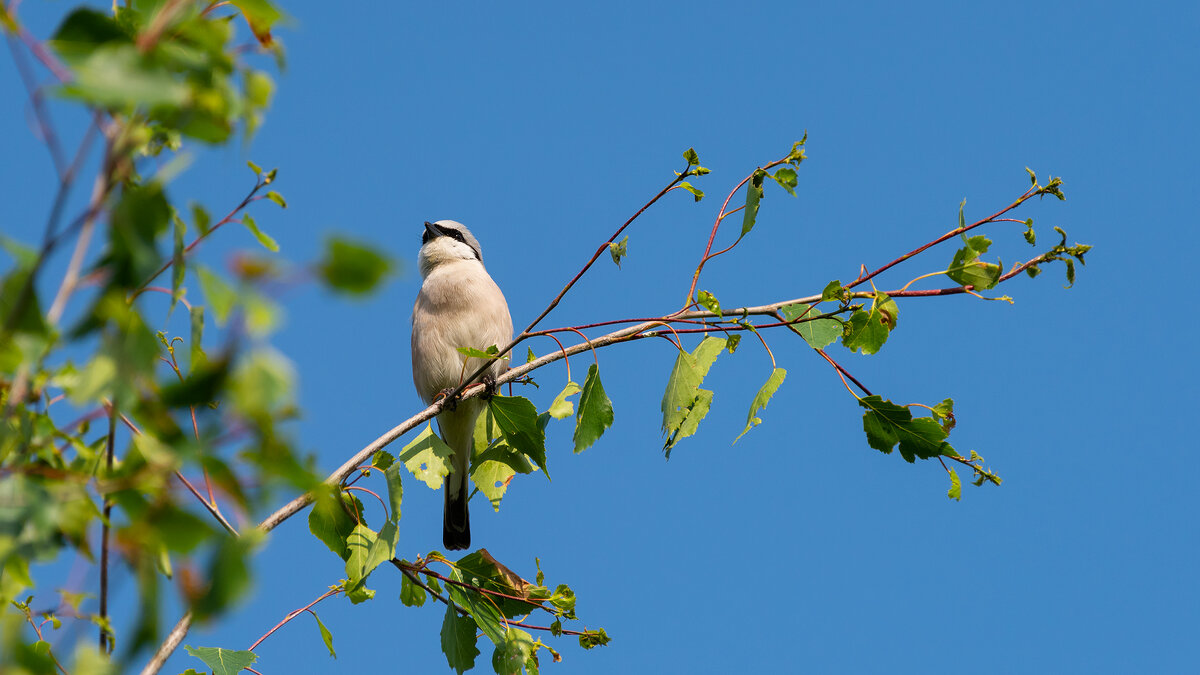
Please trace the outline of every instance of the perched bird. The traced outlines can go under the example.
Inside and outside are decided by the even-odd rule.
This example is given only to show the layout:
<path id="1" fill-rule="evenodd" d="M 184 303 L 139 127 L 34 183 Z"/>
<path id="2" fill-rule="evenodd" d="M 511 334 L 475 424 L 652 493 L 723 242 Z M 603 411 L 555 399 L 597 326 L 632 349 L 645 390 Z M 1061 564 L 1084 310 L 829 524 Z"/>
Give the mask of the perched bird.
<path id="1" fill-rule="evenodd" d="M 505 297 L 484 268 L 480 244 L 465 226 L 452 220 L 441 220 L 434 223 L 426 222 L 419 257 L 419 268 L 423 283 L 413 308 L 411 351 L 414 383 L 418 394 L 427 404 L 456 387 L 484 363 L 482 359 L 468 358 L 456 350 L 463 347 L 485 350 L 490 346 L 505 347 L 512 340 L 512 324 Z M 461 550 L 470 547 L 468 471 L 473 448 L 473 433 L 477 418 L 487 404 L 476 397 L 451 403 L 436 417 L 441 437 L 453 452 L 451 471 L 445 480 L 443 544 L 449 550 Z M 495 361 L 476 381 L 491 382 L 508 369 L 508 357 Z"/>

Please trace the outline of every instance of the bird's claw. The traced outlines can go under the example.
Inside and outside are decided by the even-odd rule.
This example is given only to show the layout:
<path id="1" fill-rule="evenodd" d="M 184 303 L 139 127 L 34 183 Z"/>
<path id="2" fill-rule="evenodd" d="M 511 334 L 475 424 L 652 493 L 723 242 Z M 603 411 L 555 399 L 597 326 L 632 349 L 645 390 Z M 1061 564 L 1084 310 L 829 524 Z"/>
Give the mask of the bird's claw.
<path id="1" fill-rule="evenodd" d="M 481 379 L 482 384 L 484 384 L 484 391 L 480 394 L 480 398 L 486 401 L 490 399 L 499 392 L 499 386 L 497 385 L 495 376 L 489 373 L 483 376 Z"/>
<path id="2" fill-rule="evenodd" d="M 456 410 L 457 404 L 457 398 L 451 396 L 455 389 L 452 387 L 448 387 L 437 393 L 434 398 L 434 402 L 443 399 L 447 399 L 442 409 L 447 410 L 452 412 Z"/>

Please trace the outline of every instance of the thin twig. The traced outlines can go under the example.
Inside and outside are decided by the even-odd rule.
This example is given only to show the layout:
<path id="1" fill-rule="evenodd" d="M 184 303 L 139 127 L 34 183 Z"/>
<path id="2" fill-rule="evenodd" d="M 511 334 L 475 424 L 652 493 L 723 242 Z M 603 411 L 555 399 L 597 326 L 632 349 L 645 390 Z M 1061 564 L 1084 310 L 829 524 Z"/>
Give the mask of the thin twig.
<path id="1" fill-rule="evenodd" d="M 335 587 L 330 589 L 304 607 L 291 611 L 278 623 L 247 648 L 247 651 L 252 651 L 259 646 L 262 642 L 279 629 L 298 616 L 308 611 L 317 604 L 327 598 L 342 592 L 340 588 Z"/>
<path id="2" fill-rule="evenodd" d="M 111 653 L 111 636 L 104 627 L 108 616 L 109 538 L 112 507 L 112 501 L 106 498 L 104 502 L 103 513 L 100 567 L 99 616 L 102 622 L 99 631 L 99 644 L 101 651 L 107 654 Z M 115 432 L 117 416 L 117 409 L 115 405 L 109 405 L 109 421 L 106 445 L 106 468 L 110 475 L 113 468 L 114 456 Z"/>

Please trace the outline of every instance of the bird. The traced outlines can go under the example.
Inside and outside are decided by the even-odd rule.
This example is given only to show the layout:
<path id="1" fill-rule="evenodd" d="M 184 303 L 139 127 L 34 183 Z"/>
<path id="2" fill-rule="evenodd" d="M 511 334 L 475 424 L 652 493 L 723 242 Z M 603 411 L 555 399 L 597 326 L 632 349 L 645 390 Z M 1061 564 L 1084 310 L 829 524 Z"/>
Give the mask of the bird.
<path id="1" fill-rule="evenodd" d="M 512 322 L 505 296 L 484 268 L 480 243 L 463 224 L 452 220 L 441 220 L 434 222 L 425 222 L 418 262 L 422 284 L 413 307 L 411 346 L 413 377 L 417 393 L 427 405 L 447 394 L 484 364 L 485 359 L 465 357 L 457 348 L 485 350 L 494 345 L 502 349 L 512 340 Z M 485 400 L 476 397 L 449 403 L 436 418 L 441 438 L 453 452 L 450 471 L 444 482 L 443 544 L 447 550 L 463 550 L 470 546 L 468 475 L 476 420 L 486 407 Z M 491 386 L 508 368 L 508 357 L 493 360 L 485 372 L 470 383 L 483 381 Z"/>

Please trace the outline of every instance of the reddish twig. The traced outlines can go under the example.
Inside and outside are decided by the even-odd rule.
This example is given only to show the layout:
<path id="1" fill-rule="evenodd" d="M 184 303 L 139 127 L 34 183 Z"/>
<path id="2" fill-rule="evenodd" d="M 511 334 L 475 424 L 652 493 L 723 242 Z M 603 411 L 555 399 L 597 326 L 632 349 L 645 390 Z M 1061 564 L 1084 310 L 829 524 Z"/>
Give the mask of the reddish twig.
<path id="1" fill-rule="evenodd" d="M 256 648 L 266 639 L 283 626 L 301 614 L 306 612 L 310 612 L 312 607 L 327 598 L 342 592 L 340 588 L 335 587 L 330 589 L 304 607 L 289 612 L 283 619 L 247 648 L 248 651 L 252 651 Z"/>

